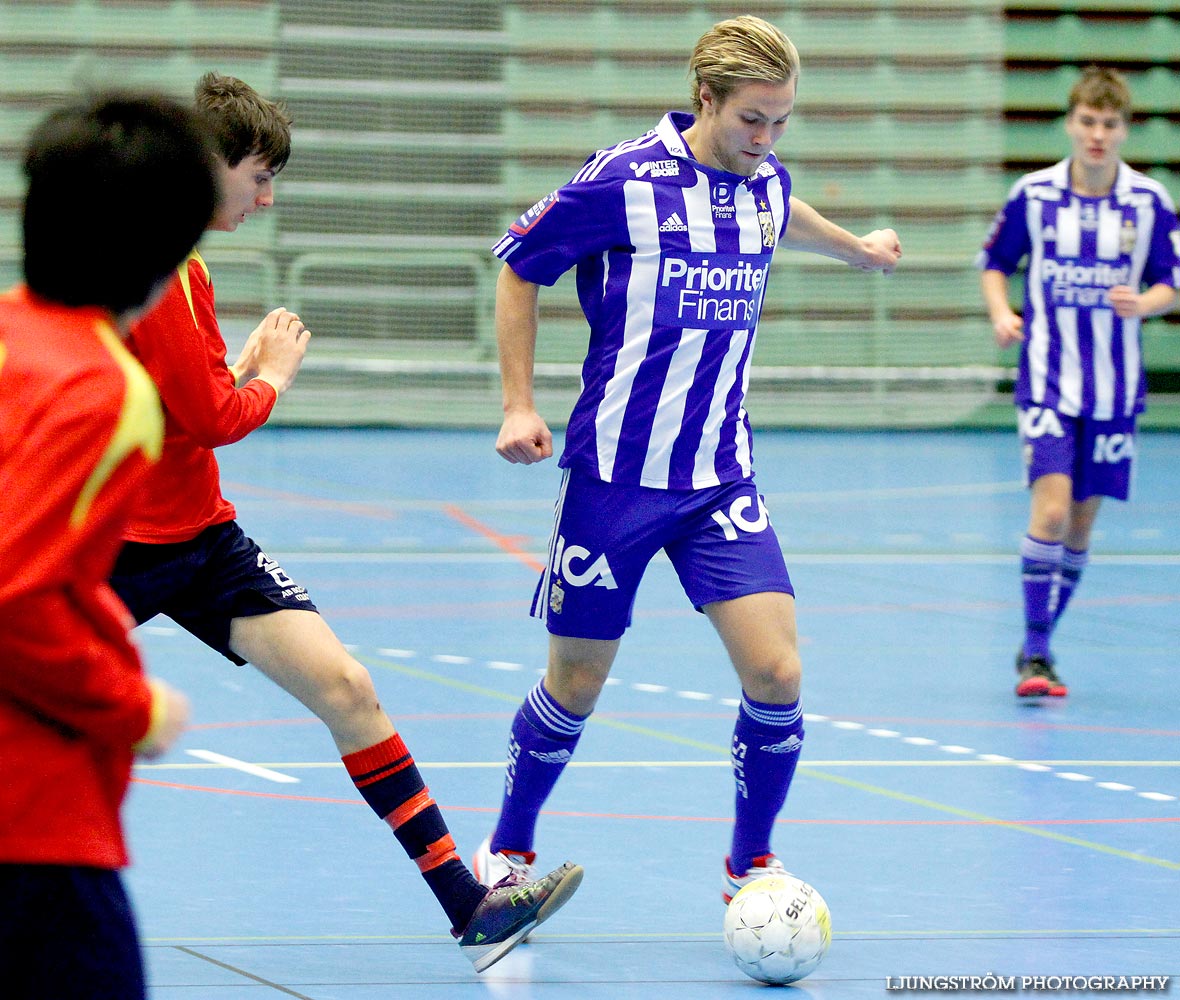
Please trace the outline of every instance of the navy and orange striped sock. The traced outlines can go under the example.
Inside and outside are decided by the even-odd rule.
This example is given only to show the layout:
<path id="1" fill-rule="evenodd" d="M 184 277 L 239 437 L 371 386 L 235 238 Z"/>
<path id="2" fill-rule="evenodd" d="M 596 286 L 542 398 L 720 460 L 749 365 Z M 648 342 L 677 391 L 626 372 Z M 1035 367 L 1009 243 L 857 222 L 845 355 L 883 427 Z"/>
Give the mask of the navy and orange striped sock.
<path id="1" fill-rule="evenodd" d="M 388 824 L 410 858 L 414 860 L 427 884 L 442 906 L 456 931 L 464 929 L 488 890 L 478 882 L 461 860 L 441 812 L 429 792 L 411 755 L 399 735 L 395 733 L 392 737 L 365 749 L 343 756 L 342 760 L 354 784 L 375 813 Z"/>

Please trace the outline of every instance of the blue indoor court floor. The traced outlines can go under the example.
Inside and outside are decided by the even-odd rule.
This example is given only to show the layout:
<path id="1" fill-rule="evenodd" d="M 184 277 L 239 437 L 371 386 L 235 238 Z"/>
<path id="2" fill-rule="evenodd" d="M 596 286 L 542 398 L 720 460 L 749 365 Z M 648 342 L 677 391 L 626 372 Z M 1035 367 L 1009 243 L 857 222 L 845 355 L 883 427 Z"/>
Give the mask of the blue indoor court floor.
<path id="1" fill-rule="evenodd" d="M 832 908 L 833 945 L 817 972 L 781 995 L 828 1000 L 896 995 L 887 985 L 903 976 L 1180 976 L 1180 434 L 1143 432 L 1134 501 L 1103 508 L 1091 564 L 1054 642 L 1070 697 L 1023 704 L 1012 692 L 1021 617 L 1017 547 L 1028 515 L 1015 432 L 772 432 L 755 436 L 757 472 L 796 587 L 807 724 L 802 761 L 773 846 L 791 871 L 816 886 Z M 404 1000 L 600 1000 L 725 1000 L 765 995 L 730 962 L 722 942 L 720 884 L 735 794 L 727 756 L 738 688 L 717 636 L 685 600 L 669 564 L 651 565 L 609 686 L 538 826 L 538 864 L 547 870 L 570 858 L 587 869 L 579 894 L 526 944 L 481 976 L 459 955 L 442 912 L 389 831 L 353 791 L 324 726 L 250 667 L 235 667 L 162 618 L 138 629 L 149 668 L 188 692 L 194 726 L 165 758 L 138 766 L 125 811 L 134 859 L 126 879 L 137 909 L 154 1000 Z M 467 860 L 499 809 L 508 724 L 544 664 L 545 628 L 526 614 L 546 543 L 560 473 L 555 463 L 512 467 L 493 453 L 494 432 L 269 429 L 218 453 L 242 526 L 310 593 L 328 621 L 371 672 L 384 704 L 414 755 Z"/>

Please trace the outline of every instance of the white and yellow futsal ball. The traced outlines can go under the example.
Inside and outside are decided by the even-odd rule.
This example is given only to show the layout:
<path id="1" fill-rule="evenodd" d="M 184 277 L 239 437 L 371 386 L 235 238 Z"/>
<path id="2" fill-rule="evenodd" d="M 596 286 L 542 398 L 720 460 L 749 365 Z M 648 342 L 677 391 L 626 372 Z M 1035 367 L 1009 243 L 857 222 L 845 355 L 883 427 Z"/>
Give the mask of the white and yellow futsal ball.
<path id="1" fill-rule="evenodd" d="M 804 978 L 818 967 L 828 949 L 831 938 L 830 912 L 822 896 L 809 884 L 789 874 L 764 876 L 745 886 L 735 895 L 727 907 L 724 922 L 725 942 L 738 968 L 752 978 L 768 984 L 787 984 Z"/>

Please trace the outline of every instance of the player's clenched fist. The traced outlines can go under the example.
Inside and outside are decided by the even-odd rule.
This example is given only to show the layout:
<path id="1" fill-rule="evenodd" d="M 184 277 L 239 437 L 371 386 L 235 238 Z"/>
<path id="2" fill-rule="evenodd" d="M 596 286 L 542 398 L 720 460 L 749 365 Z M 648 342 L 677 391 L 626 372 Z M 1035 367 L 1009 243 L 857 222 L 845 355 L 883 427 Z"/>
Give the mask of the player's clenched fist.
<path id="1" fill-rule="evenodd" d="M 512 464 L 533 464 L 551 457 L 553 453 L 551 432 L 543 420 L 535 411 L 525 413 L 508 414 L 503 423 L 496 444 L 497 453 Z"/>

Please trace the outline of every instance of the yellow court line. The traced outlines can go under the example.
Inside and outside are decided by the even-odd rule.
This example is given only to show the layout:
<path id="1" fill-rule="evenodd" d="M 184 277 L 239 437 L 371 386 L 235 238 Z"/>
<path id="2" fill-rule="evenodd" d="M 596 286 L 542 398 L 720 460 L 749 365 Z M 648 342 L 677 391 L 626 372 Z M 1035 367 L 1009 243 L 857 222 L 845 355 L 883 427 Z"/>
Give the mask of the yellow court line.
<path id="1" fill-rule="evenodd" d="M 832 930 L 833 938 L 870 938 L 882 940 L 910 940 L 930 938 L 944 940 L 964 940 L 1006 938 L 1069 937 L 1132 937 L 1146 939 L 1168 938 L 1180 935 L 1179 928 L 1103 928 L 1037 929 L 1019 928 L 976 930 L 918 929 L 896 930 Z M 370 935 L 330 934 L 326 935 L 171 937 L 147 937 L 142 939 L 147 946 L 174 946 L 179 944 L 226 945 L 266 944 L 270 945 L 330 943 L 382 944 L 439 941 L 453 942 L 451 935 L 439 934 Z M 697 940 L 715 941 L 719 936 L 714 932 L 636 932 L 564 933 L 545 930 L 542 934 L 551 941 L 629 941 L 678 942 Z"/>
<path id="2" fill-rule="evenodd" d="M 809 767 L 799 766 L 799 772 L 860 791 L 982 823 L 1059 842 L 1174 871 L 1180 871 L 1180 863 L 1117 848 L 1097 842 L 1058 833 L 1054 831 L 1003 820 L 920 797 L 853 780 L 849 778 L 814 771 Z"/>
<path id="3" fill-rule="evenodd" d="M 874 785 L 816 770 L 813 765 L 800 766 L 799 772 L 820 780 L 854 789 L 858 791 L 981 823 L 986 823 L 1020 833 L 1174 871 L 1180 871 L 1180 863 L 1118 848 L 1097 842 L 1008 821 Z M 438 674 L 383 659 L 364 657 L 368 661 L 385 669 L 454 689 L 518 705 L 520 700 L 517 696 L 483 686 L 455 680 Z M 612 719 L 592 716 L 590 721 L 595 724 L 648 737 L 662 742 L 693 747 L 728 760 L 729 748 L 707 743 Z"/>

